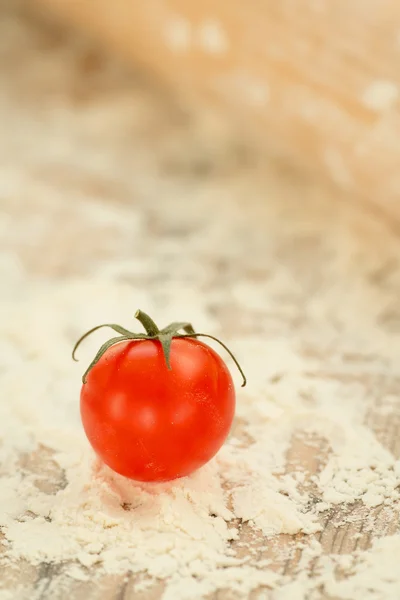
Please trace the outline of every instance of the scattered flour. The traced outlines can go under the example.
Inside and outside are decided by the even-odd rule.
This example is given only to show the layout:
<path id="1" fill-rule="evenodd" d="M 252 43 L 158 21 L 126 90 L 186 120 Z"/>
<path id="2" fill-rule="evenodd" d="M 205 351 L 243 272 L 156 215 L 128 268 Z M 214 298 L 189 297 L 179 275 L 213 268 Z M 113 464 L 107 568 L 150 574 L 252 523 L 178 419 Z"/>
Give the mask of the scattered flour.
<path id="1" fill-rule="evenodd" d="M 159 102 L 152 105 L 141 89 L 127 90 L 126 83 L 113 74 L 79 72 L 78 51 L 62 44 L 43 53 L 42 35 L 12 19 L 0 22 L 1 109 L 5 115 L 0 142 L 0 276 L 1 286 L 0 355 L 0 600 L 28 600 L 41 598 L 75 597 L 74 586 L 101 588 L 114 579 L 129 583 L 133 595 L 150 592 L 166 600 L 195 600 L 228 588 L 244 599 L 255 589 L 262 600 L 317 600 L 325 594 L 344 600 L 398 600 L 400 581 L 396 560 L 400 549 L 397 523 L 400 476 L 398 434 L 400 344 L 394 315 L 388 324 L 381 308 L 398 304 L 400 277 L 395 268 L 385 280 L 385 266 L 397 261 L 398 243 L 358 219 L 374 254 L 348 232 L 353 215 L 319 199 L 314 205 L 297 183 L 283 192 L 270 172 L 260 192 L 236 173 L 203 175 L 162 171 L 167 148 L 159 141 Z M 84 437 L 79 417 L 80 376 L 103 334 L 82 347 L 78 366 L 69 357 L 76 338 L 91 325 L 113 319 L 130 326 L 137 306 L 146 309 L 162 323 L 187 317 L 199 328 L 220 334 L 238 354 L 248 377 L 248 388 L 238 390 L 237 420 L 230 439 L 214 461 L 188 479 L 161 485 L 137 484 L 117 476 L 98 462 Z M 168 34 L 176 48 L 186 48 L 191 33 L 183 21 Z M 9 60 L 12 26 L 18 23 L 14 53 L 22 52 L 18 70 Z M 269 91 L 249 83 L 254 105 L 266 103 Z"/>
<path id="2" fill-rule="evenodd" d="M 370 551 L 360 555 L 356 569 L 350 571 L 348 578 L 338 580 L 332 577 L 329 582 L 325 578 L 326 592 L 332 596 L 346 600 L 354 600 L 354 598 L 383 598 L 387 600 L 396 600 L 400 595 L 400 583 L 398 575 L 398 558 L 400 550 L 400 538 L 396 536 L 375 540 Z"/>
<path id="3" fill-rule="evenodd" d="M 125 284 L 110 284 L 99 277 L 89 282 L 76 279 L 62 285 L 23 281 L 24 295 L 17 283 L 10 300 L 3 302 L 3 319 L 0 325 L 2 345 L 1 396 L 13 399 L 0 405 L 1 448 L 0 520 L 5 539 L 3 566 L 23 558 L 34 564 L 63 562 L 65 572 L 71 579 L 83 581 L 108 574 L 125 573 L 166 581 L 163 598 L 200 598 L 226 586 L 244 596 L 257 587 L 277 588 L 277 599 L 302 597 L 306 590 L 314 590 L 316 582 L 341 598 L 350 598 L 355 589 L 365 589 L 364 572 L 378 584 L 381 574 L 385 585 L 397 590 L 396 576 L 386 581 L 387 564 L 372 571 L 366 566 L 380 547 L 393 549 L 399 538 L 388 538 L 363 558 L 349 580 L 340 581 L 326 575 L 334 572 L 333 559 L 323 564 L 323 574 L 313 579 L 302 576 L 286 585 L 266 560 L 248 553 L 238 555 L 242 526 L 247 523 L 267 549 L 277 534 L 311 534 L 321 531 L 320 513 L 327 514 L 332 506 L 361 500 L 367 508 L 397 500 L 400 481 L 400 465 L 363 424 L 362 396 L 353 395 L 357 412 L 343 393 L 338 395 L 328 383 L 315 387 L 316 402 L 313 406 L 299 395 L 307 380 L 297 369 L 307 370 L 307 361 L 300 363 L 290 340 L 276 342 L 273 356 L 274 340 L 237 339 L 235 344 L 245 356 L 252 356 L 247 395 L 239 394 L 238 415 L 242 430 L 233 435 L 216 460 L 190 478 L 159 485 L 136 484 L 117 475 L 99 463 L 93 455 L 82 432 L 77 409 L 82 365 L 75 365 L 69 358 L 73 333 L 114 312 L 116 305 L 121 316 L 130 314 L 135 290 Z M 322 437 L 329 447 L 318 474 L 311 476 L 301 454 L 320 453 Z M 191 300 L 190 313 L 202 321 L 203 303 Z M 279 383 L 267 384 L 277 367 L 287 370 Z M 318 543 L 311 556 L 318 561 L 322 553 Z M 93 311 L 90 321 L 81 299 Z M 296 452 L 295 435 L 300 436 L 300 454 Z M 86 363 L 93 347 L 82 352 Z M 271 355 L 269 366 L 262 357 Z M 149 295 L 146 305 L 154 303 Z"/>
<path id="4" fill-rule="evenodd" d="M 284 434 L 271 436 L 266 443 L 253 443 L 247 448 L 237 446 L 235 437 L 221 453 L 218 459 L 188 479 L 161 485 L 139 485 L 114 474 L 95 460 L 82 432 L 78 416 L 79 378 L 81 366 L 77 367 L 69 359 L 70 343 L 67 329 L 81 326 L 80 307 L 82 297 L 90 305 L 98 296 L 107 314 L 118 298 L 119 310 L 131 312 L 130 300 L 133 293 L 124 286 L 107 292 L 105 286 L 76 281 L 60 288 L 47 285 L 25 293 L 26 300 L 4 304 L 6 325 L 1 326 L 1 337 L 5 345 L 2 356 L 14 358 L 0 376 L 3 398 L 13 398 L 13 402 L 1 404 L 2 440 L 1 455 L 2 473 L 0 503 L 1 524 L 6 536 L 5 558 L 9 560 L 25 558 L 33 563 L 71 561 L 66 571 L 71 578 L 84 579 L 84 571 L 77 569 L 77 563 L 86 568 L 96 567 L 97 573 L 145 573 L 154 578 L 168 578 L 168 586 L 163 597 L 199 597 L 227 585 L 243 594 L 261 585 L 272 586 L 279 577 L 272 571 L 248 564 L 247 560 L 236 558 L 229 545 L 240 536 L 239 518 L 270 535 L 283 532 L 316 531 L 319 527 L 314 516 L 304 512 L 306 500 L 294 490 L 292 497 L 281 494 L 286 486 L 273 476 L 273 471 L 284 468 L 287 439 Z M 51 478 L 57 488 L 50 491 L 41 487 Z M 67 319 L 62 315 L 74 315 L 74 324 Z M 264 417 L 267 431 L 269 419 Z M 42 334 L 37 330 L 45 324 Z"/>

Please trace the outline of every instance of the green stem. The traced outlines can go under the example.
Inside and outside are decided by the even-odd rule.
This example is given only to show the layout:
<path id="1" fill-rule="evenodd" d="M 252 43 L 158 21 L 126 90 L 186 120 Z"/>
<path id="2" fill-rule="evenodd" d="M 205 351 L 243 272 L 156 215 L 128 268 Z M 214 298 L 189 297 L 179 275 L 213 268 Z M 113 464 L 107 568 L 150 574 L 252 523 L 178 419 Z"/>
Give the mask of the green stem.
<path id="1" fill-rule="evenodd" d="M 86 383 L 86 377 L 89 372 L 98 362 L 107 350 L 112 346 L 122 341 L 157 340 L 161 343 L 167 367 L 171 370 L 170 356 L 172 341 L 175 338 L 195 338 L 203 337 L 211 339 L 220 344 L 231 357 L 243 378 L 242 387 L 246 386 L 246 378 L 242 369 L 237 359 L 227 346 L 217 338 L 209 334 L 197 333 L 189 322 L 175 322 L 160 330 L 152 319 L 145 313 L 138 309 L 135 316 L 144 327 L 146 333 L 134 333 L 116 324 L 103 324 L 93 328 L 83 335 L 77 342 L 73 350 L 72 356 L 75 361 L 75 352 L 83 340 L 90 334 L 103 327 L 108 327 L 114 330 L 120 336 L 114 337 L 103 344 L 99 350 L 83 376 L 83 383 Z M 179 332 L 184 330 L 184 334 Z"/>
<path id="2" fill-rule="evenodd" d="M 139 309 L 136 312 L 134 316 L 143 326 L 147 334 L 151 337 L 156 337 L 159 333 L 159 329 L 153 320 L 145 313 Z"/>

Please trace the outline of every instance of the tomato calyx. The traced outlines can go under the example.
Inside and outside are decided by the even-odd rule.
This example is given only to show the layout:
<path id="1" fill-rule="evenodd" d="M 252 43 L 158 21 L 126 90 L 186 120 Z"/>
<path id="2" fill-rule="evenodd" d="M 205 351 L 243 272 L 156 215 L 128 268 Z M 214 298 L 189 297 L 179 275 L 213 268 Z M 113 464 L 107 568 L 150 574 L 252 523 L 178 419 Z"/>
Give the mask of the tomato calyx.
<path id="1" fill-rule="evenodd" d="M 168 370 L 171 370 L 170 358 L 171 346 L 173 338 L 193 338 L 204 337 L 215 341 L 222 346 L 233 360 L 243 379 L 242 386 L 243 388 L 247 382 L 246 377 L 239 363 L 233 354 L 226 345 L 217 338 L 211 335 L 196 332 L 191 324 L 187 322 L 173 322 L 166 327 L 160 330 L 153 320 L 143 311 L 139 310 L 135 313 L 135 317 L 143 326 L 146 333 L 135 333 L 117 324 L 112 324 L 108 323 L 99 325 L 91 329 L 81 336 L 74 346 L 72 354 L 73 360 L 77 360 L 75 356 L 76 351 L 84 339 L 99 329 L 106 327 L 110 328 L 120 335 L 110 339 L 102 345 L 82 377 L 82 381 L 85 385 L 87 376 L 90 371 L 97 363 L 106 351 L 112 346 L 122 341 L 135 340 L 158 340 L 161 344 Z"/>

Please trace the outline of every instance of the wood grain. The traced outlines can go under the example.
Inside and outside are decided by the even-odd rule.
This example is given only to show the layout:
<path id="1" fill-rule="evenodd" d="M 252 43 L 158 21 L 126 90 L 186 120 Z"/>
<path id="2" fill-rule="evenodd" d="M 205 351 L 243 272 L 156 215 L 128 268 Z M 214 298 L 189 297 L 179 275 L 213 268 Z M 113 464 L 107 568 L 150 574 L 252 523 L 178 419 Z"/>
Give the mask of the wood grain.
<path id="1" fill-rule="evenodd" d="M 259 335 L 266 339 L 296 339 L 298 355 L 315 363 L 303 374 L 310 388 L 300 392 L 312 406 L 314 385 L 321 381 L 335 385 L 339 396 L 350 398 L 354 388 L 368 408 L 365 423 L 385 448 L 399 458 L 400 376 L 386 369 L 387 348 L 398 347 L 400 274 L 398 237 L 372 216 L 347 202 L 347 197 L 300 178 L 289 167 L 271 163 L 260 171 L 246 164 L 231 163 L 224 154 L 213 168 L 199 168 L 197 129 L 188 127 L 183 136 L 179 110 L 168 97 L 160 103 L 161 90 L 143 85 L 82 42 L 82 46 L 62 30 L 51 28 L 26 12 L 22 3 L 3 3 L 0 24 L 0 83 L 4 92 L 2 108 L 3 134 L 0 143 L 3 181 L 9 185 L 1 199 L 8 225 L 0 242 L 1 255 L 20 265 L 26 281 L 58 287 L 78 278 L 90 280 L 102 267 L 115 268 L 114 282 L 135 282 L 150 288 L 160 303 L 166 302 L 159 284 L 158 264 L 165 258 L 162 242 L 185 247 L 174 255 L 174 272 L 203 296 L 207 313 L 228 337 L 233 328 L 243 340 Z M 267 539 L 250 524 L 238 521 L 239 538 L 231 543 L 236 556 L 248 558 L 251 565 L 265 565 L 290 581 L 303 571 L 311 580 L 317 576 L 313 542 L 321 545 L 322 553 L 331 557 L 353 554 L 355 550 L 366 550 L 376 538 L 398 533 L 399 505 L 367 508 L 360 501 L 335 505 L 320 515 L 321 531 L 311 536 L 282 534 Z M 33 565 L 22 559 L 1 571 L 0 591 L 17 600 L 159 600 L 166 584 L 160 580 L 146 591 L 136 592 L 133 574 L 96 578 L 96 568 L 87 569 L 88 581 L 80 581 L 66 575 L 68 563 L 42 563 Z M 332 451 L 327 441 L 300 430 L 292 437 L 286 458 L 286 474 L 300 469 L 312 504 L 322 498 L 312 477 L 323 469 Z M 37 488 L 52 496 L 66 485 L 65 474 L 54 460 L 52 448 L 42 443 L 32 452 L 20 455 L 20 472 L 34 476 Z M 243 316 L 243 307 L 230 292 L 240 280 L 252 288 L 257 299 L 267 292 L 271 303 L 262 308 L 252 307 Z M 223 234 L 218 244 L 203 241 L 199 251 L 194 241 L 189 257 L 186 248 L 204 222 L 209 235 L 217 219 Z M 94 202 L 116 209 L 113 223 L 90 220 L 83 207 Z M 133 274 L 117 270 L 136 252 L 151 262 L 152 272 Z M 243 419 L 236 422 L 233 434 L 244 448 L 252 442 Z M 211 600 L 230 600 L 236 596 L 229 590 L 219 590 Z M 385 340 L 381 355 L 372 349 L 375 333 Z M 127 218 L 141 225 L 135 234 L 123 227 Z M 5 35 L 11 25 L 19 35 L 11 46 Z M 281 289 L 269 285 L 276 274 L 285 276 Z M 275 19 L 282 18 L 281 7 L 266 3 Z M 283 370 L 270 379 L 271 388 L 286 378 Z M 390 409 L 382 412 L 382 400 L 386 395 L 394 399 Z M 317 316 L 308 312 L 309 305 L 322 298 Z M 251 598 L 269 597 L 269 589 L 252 592 Z M 40 235 L 34 239 L 32 224 L 40 218 Z M 337 346 L 332 350 L 330 334 L 339 331 Z M 371 338 L 367 342 L 356 334 L 368 328 Z M 375 3 L 367 3 L 364 18 L 370 18 Z M 333 600 L 321 585 L 318 598 Z M 23 596 L 13 595 L 22 582 L 26 588 Z M 4 534 L 0 532 L 0 553 L 5 552 Z M 78 11 L 87 6 L 83 2 L 70 5 Z M 307 12 L 298 26 L 307 29 Z M 187 198 L 195 197 L 188 211 Z M 226 214 L 239 216 L 230 222 Z M 366 121 L 372 116 L 361 111 Z"/>

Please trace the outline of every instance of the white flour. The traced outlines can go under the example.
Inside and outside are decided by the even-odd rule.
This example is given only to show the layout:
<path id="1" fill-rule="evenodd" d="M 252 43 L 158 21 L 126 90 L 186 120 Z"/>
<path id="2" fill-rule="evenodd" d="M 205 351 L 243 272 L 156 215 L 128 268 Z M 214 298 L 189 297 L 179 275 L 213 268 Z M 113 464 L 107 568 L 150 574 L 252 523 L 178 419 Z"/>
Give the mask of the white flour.
<path id="1" fill-rule="evenodd" d="M 196 128 L 183 134 L 168 128 L 174 108 L 164 108 L 142 88 L 132 89 L 112 70 L 93 75 L 76 71 L 79 50 L 58 46 L 46 56 L 11 18 L 25 68 L 8 70 L 10 40 L 0 44 L 2 132 L 0 140 L 0 279 L 2 287 L 0 330 L 0 599 L 78 598 L 76 586 L 95 585 L 100 589 L 126 576 L 132 595 L 147 591 L 166 600 L 192 600 L 229 588 L 241 598 L 258 589 L 258 598 L 277 600 L 318 599 L 325 593 L 344 600 L 399 599 L 397 508 L 400 480 L 398 432 L 399 390 L 398 245 L 378 223 L 356 217 L 350 208 L 313 198 L 313 190 L 297 183 L 278 184 L 274 174 L 250 175 L 221 169 L 210 175 L 200 153 Z M 247 374 L 249 387 L 238 391 L 237 423 L 227 444 L 212 463 L 188 479 L 161 485 L 139 485 L 115 475 L 96 461 L 84 436 L 79 417 L 80 378 L 104 334 L 81 347 L 79 365 L 69 355 L 78 336 L 92 325 L 111 320 L 130 327 L 137 307 L 149 311 L 160 323 L 189 318 L 199 330 L 218 334 L 235 351 Z M 74 96 L 87 79 L 94 90 L 80 102 Z M 216 166 L 229 164 L 215 151 Z"/>
<path id="2" fill-rule="evenodd" d="M 85 360 L 77 366 L 69 359 L 73 333 L 117 311 L 129 323 L 133 298 L 142 292 L 124 284 L 110 284 L 98 278 L 91 281 L 71 280 L 66 284 L 28 283 L 9 280 L 9 301 L 4 302 L 1 328 L 2 352 L 1 397 L 13 400 L 1 403 L 1 462 L 0 512 L 5 541 L 5 562 L 23 558 L 33 563 L 64 562 L 64 575 L 82 580 L 107 573 L 147 573 L 145 577 L 167 579 L 163 598 L 197 598 L 227 586 L 243 595 L 260 586 L 278 586 L 279 576 L 251 552 L 243 558 L 237 557 L 242 526 L 237 520 L 251 524 L 260 545 L 260 529 L 266 536 L 261 543 L 268 548 L 275 533 L 317 532 L 321 527 L 317 517 L 337 503 L 363 500 L 367 507 L 396 500 L 400 481 L 400 465 L 362 423 L 368 405 L 355 387 L 348 395 L 331 383 L 314 383 L 313 402 L 300 396 L 311 384 L 304 374 L 314 361 L 299 360 L 289 339 L 261 340 L 241 336 L 234 344 L 246 360 L 250 383 L 248 391 L 239 395 L 238 410 L 241 428 L 220 453 L 217 460 L 187 480 L 161 485 L 138 485 L 111 473 L 94 459 L 82 432 L 77 411 L 81 372 L 96 346 L 81 350 Z M 367 566 L 377 552 L 391 554 L 398 543 L 397 536 L 379 544 L 363 559 L 355 575 L 341 583 L 326 575 L 333 572 L 333 558 L 323 564 L 323 574 L 318 578 L 291 583 L 287 593 L 296 588 L 299 596 L 322 582 L 340 598 L 354 598 L 354 589 L 373 588 L 373 584 L 396 590 L 400 583 L 389 571 L 391 582 L 385 577 L 393 562 L 385 562 L 372 570 Z M 309 483 L 304 447 L 311 456 L 320 454 L 318 440 L 325 439 L 333 452 L 326 451 L 325 467 Z M 191 299 L 190 310 L 195 320 L 203 321 L 203 301 Z M 297 431 L 309 432 L 300 436 L 289 459 L 292 466 L 284 476 L 292 434 Z M 270 384 L 276 371 L 284 374 L 280 381 Z M 153 308 L 150 295 L 146 303 L 142 293 L 141 305 Z M 276 598 L 283 598 L 285 587 L 279 585 Z M 171 295 L 179 295 L 172 285 Z"/>
<path id="3" fill-rule="evenodd" d="M 107 313 L 117 301 L 121 313 L 129 312 L 132 292 L 125 286 L 108 293 L 104 285 L 73 282 L 60 291 L 46 285 L 44 291 L 33 290 L 24 301 L 6 305 L 5 323 L 2 327 L 3 354 L 13 359 L 1 377 L 2 397 L 13 398 L 13 402 L 2 405 L 2 454 L 3 476 L 0 501 L 2 520 L 8 543 L 5 554 L 11 558 L 26 558 L 33 562 L 71 560 L 72 576 L 86 577 L 84 568 L 77 570 L 76 561 L 83 567 L 97 566 L 98 572 L 147 572 L 150 576 L 169 579 L 165 597 L 196 597 L 227 585 L 245 593 L 261 584 L 270 585 L 278 578 L 272 571 L 258 569 L 235 557 L 228 544 L 239 536 L 237 518 L 252 522 L 267 534 L 318 530 L 315 519 L 303 513 L 307 498 L 297 493 L 295 479 L 279 481 L 272 473 L 284 469 L 288 433 L 286 418 L 280 432 L 272 431 L 267 405 L 252 406 L 253 418 L 265 426 L 266 439 L 244 449 L 234 437 L 216 461 L 187 480 L 161 485 L 138 485 L 113 474 L 95 461 L 82 432 L 78 416 L 78 401 L 81 365 L 77 368 L 69 359 L 70 343 L 65 332 L 68 325 L 79 326 L 81 298 L 90 306 L 97 296 Z M 53 450 L 44 452 L 44 464 L 36 469 L 28 461 L 17 462 L 21 451 L 35 451 L 40 443 Z M 50 476 L 64 487 L 54 495 L 54 489 L 40 491 Z M 75 314 L 73 324 L 63 316 Z M 193 303 L 190 311 L 199 311 Z"/>

